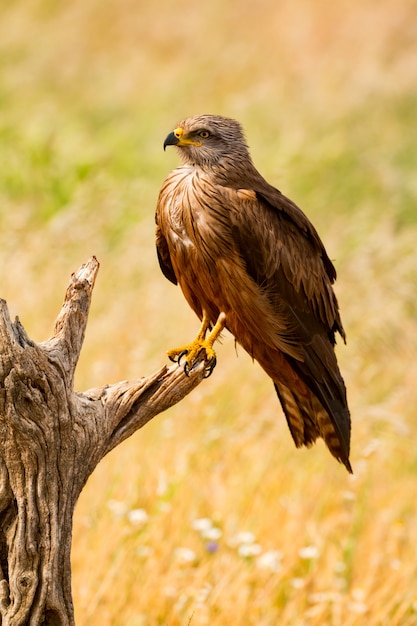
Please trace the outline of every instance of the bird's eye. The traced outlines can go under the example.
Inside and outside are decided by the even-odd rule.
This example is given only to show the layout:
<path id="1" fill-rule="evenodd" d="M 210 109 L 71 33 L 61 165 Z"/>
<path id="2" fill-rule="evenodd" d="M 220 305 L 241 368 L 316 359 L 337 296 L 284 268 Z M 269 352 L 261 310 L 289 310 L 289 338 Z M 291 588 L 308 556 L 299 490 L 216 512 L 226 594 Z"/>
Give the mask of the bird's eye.
<path id="1" fill-rule="evenodd" d="M 206 130 L 203 130 L 199 132 L 199 136 L 203 138 L 208 138 L 210 136 L 210 132 Z"/>

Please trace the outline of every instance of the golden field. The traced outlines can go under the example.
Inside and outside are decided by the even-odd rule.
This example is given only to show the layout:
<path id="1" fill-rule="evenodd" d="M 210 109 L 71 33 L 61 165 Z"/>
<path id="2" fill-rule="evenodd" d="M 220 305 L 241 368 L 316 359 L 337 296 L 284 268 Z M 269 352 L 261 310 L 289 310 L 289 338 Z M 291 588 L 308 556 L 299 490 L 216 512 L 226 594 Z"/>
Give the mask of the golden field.
<path id="1" fill-rule="evenodd" d="M 352 477 L 334 461 L 321 443 L 310 450 L 295 450 L 269 379 L 225 334 L 214 374 L 181 403 L 159 417 L 109 455 L 90 478 L 77 506 L 73 539 L 73 595 L 78 626 L 408 626 L 417 623 L 417 3 L 409 0 L 364 0 L 360 3 L 318 0 L 177 2 L 20 0 L 2 4 L 0 27 L 0 293 L 36 342 L 49 337 L 71 273 L 95 253 L 101 265 L 76 382 L 77 390 L 153 373 L 166 361 L 165 350 L 192 339 L 199 325 L 182 296 L 160 273 L 154 248 L 154 209 L 161 182 L 178 161 L 174 150 L 162 153 L 162 141 L 180 118 L 197 113 L 218 113 L 239 119 L 245 128 L 255 163 L 268 180 L 297 202 L 315 223 L 338 270 L 337 292 L 349 343 L 336 347 L 352 412 Z"/>

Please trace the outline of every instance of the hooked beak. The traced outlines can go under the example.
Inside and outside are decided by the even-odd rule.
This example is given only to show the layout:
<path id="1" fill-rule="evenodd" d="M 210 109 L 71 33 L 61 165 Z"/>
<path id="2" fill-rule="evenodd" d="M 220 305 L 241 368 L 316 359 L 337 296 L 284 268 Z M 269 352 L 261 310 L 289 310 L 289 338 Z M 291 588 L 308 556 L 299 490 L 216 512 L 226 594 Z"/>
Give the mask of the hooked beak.
<path id="1" fill-rule="evenodd" d="M 199 147 L 203 144 L 201 142 L 188 138 L 186 134 L 184 134 L 184 130 L 182 127 L 178 127 L 171 132 L 166 138 L 163 146 L 165 152 L 166 146 L 172 145 L 180 147 L 189 146 L 191 145 Z"/>
<path id="2" fill-rule="evenodd" d="M 167 146 L 176 145 L 178 145 L 180 138 L 176 132 L 177 131 L 173 131 L 168 134 L 168 135 L 165 140 L 163 146 L 165 152 Z"/>

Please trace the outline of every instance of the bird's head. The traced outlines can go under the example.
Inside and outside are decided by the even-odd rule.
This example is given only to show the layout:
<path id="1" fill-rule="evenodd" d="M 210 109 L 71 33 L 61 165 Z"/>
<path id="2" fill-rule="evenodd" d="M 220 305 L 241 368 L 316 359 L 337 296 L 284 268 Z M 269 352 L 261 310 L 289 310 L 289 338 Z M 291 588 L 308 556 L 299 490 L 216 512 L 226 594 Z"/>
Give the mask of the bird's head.
<path id="1" fill-rule="evenodd" d="M 164 142 L 164 151 L 167 146 L 173 145 L 177 147 L 182 161 L 187 164 L 193 164 L 204 167 L 210 167 L 221 162 L 224 158 L 228 159 L 232 158 L 237 163 L 250 159 L 242 127 L 237 121 L 224 117 L 212 115 L 200 115 L 185 119 L 167 136 Z"/>

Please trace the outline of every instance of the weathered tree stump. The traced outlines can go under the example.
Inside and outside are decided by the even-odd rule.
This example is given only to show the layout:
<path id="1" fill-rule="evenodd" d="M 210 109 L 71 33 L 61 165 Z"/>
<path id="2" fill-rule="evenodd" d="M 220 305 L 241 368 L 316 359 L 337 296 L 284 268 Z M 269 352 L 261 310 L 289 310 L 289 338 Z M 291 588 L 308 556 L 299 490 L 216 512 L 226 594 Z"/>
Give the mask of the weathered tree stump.
<path id="1" fill-rule="evenodd" d="M 97 464 L 107 453 L 158 414 L 179 401 L 204 379 L 204 361 L 198 363 L 187 377 L 178 365 L 162 368 L 152 375 L 130 382 L 126 381 L 95 388 L 81 393 L 73 390 L 74 373 L 83 342 L 94 283 L 99 266 L 94 256 L 72 276 L 61 311 L 56 320 L 53 337 L 39 345 L 30 340 L 18 318 L 12 323 L 5 300 L 0 300 L 0 611 L 1 626 L 71 626 L 74 622 L 71 588 L 70 553 L 74 507 L 84 485 Z"/>

